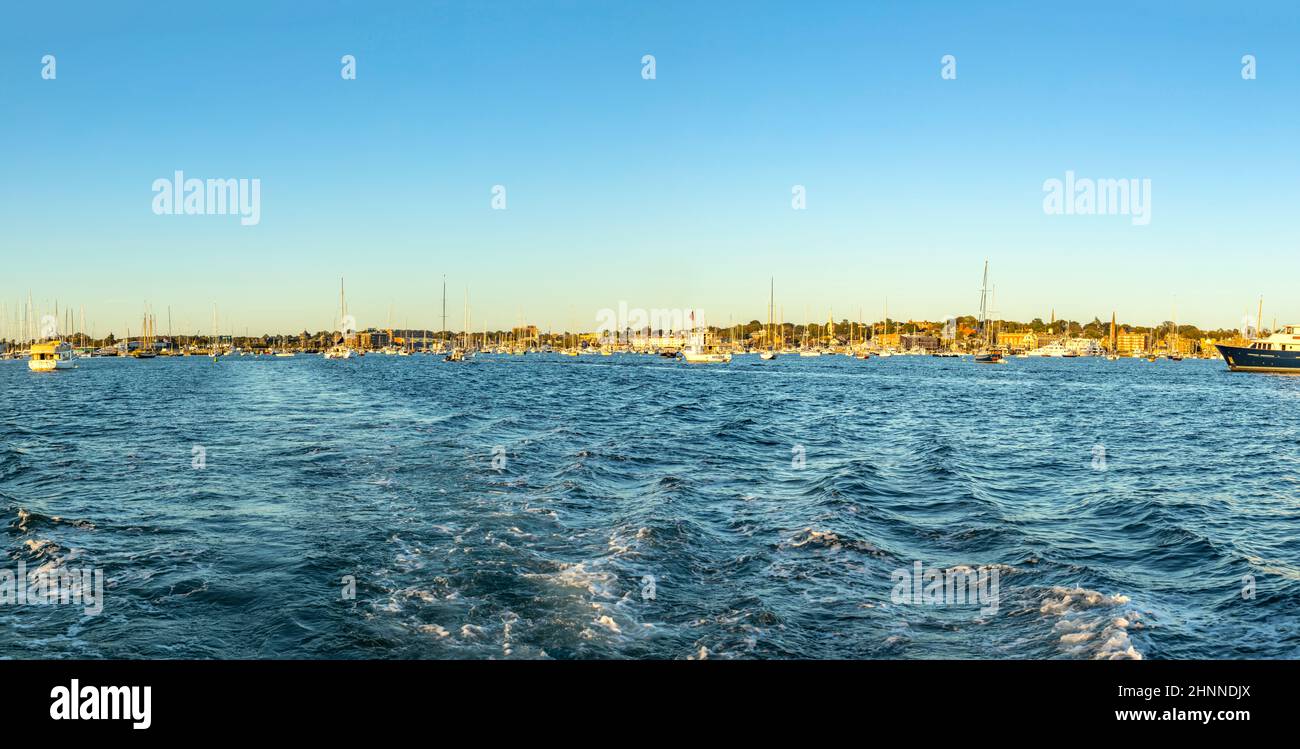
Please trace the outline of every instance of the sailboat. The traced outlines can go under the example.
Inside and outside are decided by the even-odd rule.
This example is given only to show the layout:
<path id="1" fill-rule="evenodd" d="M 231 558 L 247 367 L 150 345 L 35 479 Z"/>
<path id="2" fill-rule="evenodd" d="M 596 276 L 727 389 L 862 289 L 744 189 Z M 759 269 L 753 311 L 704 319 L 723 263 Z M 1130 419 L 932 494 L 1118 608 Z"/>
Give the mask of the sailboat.
<path id="1" fill-rule="evenodd" d="M 453 347 L 449 353 L 444 357 L 444 361 L 449 362 L 462 362 L 473 356 L 468 354 L 466 350 L 470 346 L 468 320 L 468 290 L 466 286 L 463 309 L 464 348 L 458 347 Z"/>
<path id="2" fill-rule="evenodd" d="M 352 359 L 356 353 L 347 343 L 346 339 L 347 329 L 347 320 L 343 278 L 340 278 L 340 297 L 339 340 L 330 348 L 325 351 L 323 355 L 324 359 L 341 360 Z"/>
<path id="3" fill-rule="evenodd" d="M 976 363 L 989 364 L 1002 364 L 1006 361 L 1001 350 L 993 346 L 991 323 L 988 317 L 988 260 L 985 261 L 979 316 L 980 332 L 984 339 L 984 350 L 977 354 L 974 360 Z"/>
<path id="4" fill-rule="evenodd" d="M 760 353 L 760 360 L 774 360 L 777 355 L 775 345 L 775 328 L 773 322 L 774 292 L 774 277 L 770 281 L 769 311 L 768 330 L 767 338 L 768 348 L 769 349 Z"/>
<path id="5" fill-rule="evenodd" d="M 1176 310 L 1172 314 L 1173 319 L 1172 322 L 1173 326 L 1170 336 L 1167 340 L 1168 354 L 1169 361 L 1183 361 L 1183 357 L 1178 346 L 1178 327 L 1176 319 Z"/>
<path id="6" fill-rule="evenodd" d="M 887 338 L 889 330 L 888 305 L 885 299 L 884 310 L 883 335 Z M 883 341 L 876 355 L 881 358 L 887 358 L 892 356 L 893 352 L 885 347 Z"/>
<path id="7" fill-rule="evenodd" d="M 143 330 L 141 343 L 140 347 L 130 354 L 132 357 L 138 359 L 149 359 L 156 358 L 157 353 L 154 349 L 153 340 L 153 327 L 152 316 L 148 314 L 147 309 L 143 319 Z"/>
<path id="8" fill-rule="evenodd" d="M 218 347 L 218 337 L 217 308 L 214 303 L 213 312 L 213 318 L 212 335 L 210 341 L 210 348 L 209 355 L 213 363 L 217 363 L 220 355 Z"/>

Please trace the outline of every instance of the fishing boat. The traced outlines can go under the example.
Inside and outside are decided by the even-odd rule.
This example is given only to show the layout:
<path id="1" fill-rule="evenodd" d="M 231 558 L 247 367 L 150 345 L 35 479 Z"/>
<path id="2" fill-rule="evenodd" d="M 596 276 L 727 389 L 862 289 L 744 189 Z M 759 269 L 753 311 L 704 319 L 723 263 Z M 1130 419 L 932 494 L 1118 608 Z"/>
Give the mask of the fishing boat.
<path id="1" fill-rule="evenodd" d="M 32 345 L 28 364 L 30 371 L 43 372 L 76 368 L 76 356 L 71 345 L 61 339 Z"/>
<path id="2" fill-rule="evenodd" d="M 1247 346 L 1233 346 L 1222 344 L 1216 344 L 1219 354 L 1223 357 L 1231 371 L 1264 372 L 1300 374 L 1300 325 L 1288 325 L 1264 338 L 1254 338 Z"/>
<path id="3" fill-rule="evenodd" d="M 729 363 L 732 359 L 732 354 L 728 352 L 706 351 L 689 346 L 682 351 L 682 358 L 685 362 L 694 364 L 699 363 Z"/>
<path id="4" fill-rule="evenodd" d="M 691 312 L 691 318 L 693 331 L 689 342 L 681 352 L 682 361 L 692 364 L 717 363 L 728 363 L 733 359 L 730 352 L 720 351 L 706 343 L 706 332 L 695 325 L 694 312 Z"/>

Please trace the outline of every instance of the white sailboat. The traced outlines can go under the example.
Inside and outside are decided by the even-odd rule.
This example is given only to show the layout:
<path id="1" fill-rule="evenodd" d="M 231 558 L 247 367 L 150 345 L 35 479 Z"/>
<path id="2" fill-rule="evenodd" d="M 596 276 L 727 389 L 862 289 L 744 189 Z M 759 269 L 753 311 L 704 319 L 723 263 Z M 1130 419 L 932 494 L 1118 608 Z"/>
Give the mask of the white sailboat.
<path id="1" fill-rule="evenodd" d="M 982 364 L 1005 364 L 1006 360 L 1001 349 L 995 346 L 988 302 L 989 289 L 988 284 L 988 261 L 986 260 L 984 270 L 980 304 L 979 317 L 980 333 L 983 339 L 984 349 L 974 357 L 974 362 Z"/>
<path id="2" fill-rule="evenodd" d="M 777 356 L 775 345 L 775 328 L 773 322 L 774 292 L 774 277 L 770 282 L 769 313 L 767 341 L 768 345 L 767 350 L 760 353 L 760 359 L 766 361 L 774 360 Z"/>
<path id="3" fill-rule="evenodd" d="M 355 352 L 347 343 L 346 338 L 348 326 L 343 282 L 341 277 L 340 282 L 340 308 L 339 329 L 340 340 L 324 352 L 323 358 L 333 360 L 344 360 L 351 359 L 355 356 Z"/>

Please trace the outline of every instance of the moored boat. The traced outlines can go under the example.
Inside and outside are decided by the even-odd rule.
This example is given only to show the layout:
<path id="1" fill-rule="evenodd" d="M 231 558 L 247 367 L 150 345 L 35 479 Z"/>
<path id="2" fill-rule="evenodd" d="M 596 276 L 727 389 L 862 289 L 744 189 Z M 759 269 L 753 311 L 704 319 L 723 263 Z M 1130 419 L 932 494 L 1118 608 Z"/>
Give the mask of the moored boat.
<path id="1" fill-rule="evenodd" d="M 29 370 L 41 372 L 61 370 L 74 368 L 76 356 L 70 344 L 60 340 L 32 345 L 30 353 Z"/>
<path id="2" fill-rule="evenodd" d="M 1264 338 L 1253 339 L 1248 346 L 1232 346 L 1216 343 L 1216 347 L 1231 371 L 1269 372 L 1280 373 L 1300 374 L 1300 325 L 1288 325 Z"/>

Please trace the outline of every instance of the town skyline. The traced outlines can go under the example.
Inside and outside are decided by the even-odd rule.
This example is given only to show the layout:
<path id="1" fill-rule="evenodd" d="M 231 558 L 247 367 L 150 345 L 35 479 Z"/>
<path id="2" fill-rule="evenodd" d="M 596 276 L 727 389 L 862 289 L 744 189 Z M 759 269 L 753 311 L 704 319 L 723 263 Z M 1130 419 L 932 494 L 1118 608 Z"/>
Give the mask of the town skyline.
<path id="1" fill-rule="evenodd" d="M 1261 294 L 1280 320 L 1300 320 L 1288 283 L 1300 237 L 1293 215 L 1300 163 L 1293 123 L 1300 119 L 1300 57 L 1295 50 L 1296 20 L 1285 4 L 1261 3 L 1249 15 L 1198 3 L 1141 12 L 1113 3 L 1132 23 L 1116 30 L 1105 3 L 1043 19 L 1030 4 L 977 8 L 949 2 L 920 7 L 837 4 L 743 15 L 736 7 L 668 3 L 652 8 L 434 7 L 362 17 L 339 8 L 281 9 L 238 0 L 224 9 L 198 9 L 182 23 L 92 5 L 71 18 L 40 6 L 20 6 L 0 37 L 0 88 L 11 116 L 0 122 L 0 147 L 10 179 L 0 190 L 0 220 L 5 228 L 0 300 L 59 297 L 117 325 L 168 299 L 176 316 L 204 328 L 214 302 L 243 329 L 316 329 L 331 319 L 338 275 L 348 276 L 350 307 L 371 324 L 438 319 L 442 277 L 449 279 L 448 307 L 459 310 L 466 286 L 480 322 L 503 329 L 523 317 L 543 326 L 577 328 L 585 315 L 623 300 L 642 307 L 704 307 L 715 320 L 740 319 L 765 304 L 771 276 L 788 319 L 890 306 L 891 316 L 935 319 L 976 307 L 982 260 L 990 258 L 998 308 L 1007 318 L 1090 317 L 1115 309 L 1132 320 L 1194 319 L 1211 328 L 1235 327 Z M 192 178 L 200 189 L 229 180 L 219 206 L 186 199 Z M 314 33 L 286 37 L 273 31 L 306 23 Z M 212 60 L 221 64 L 165 65 L 159 60 Z"/>

